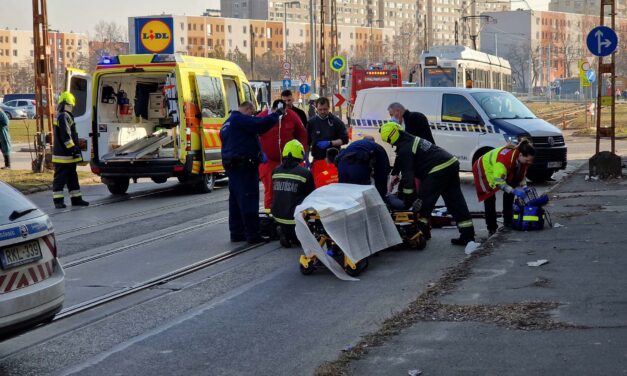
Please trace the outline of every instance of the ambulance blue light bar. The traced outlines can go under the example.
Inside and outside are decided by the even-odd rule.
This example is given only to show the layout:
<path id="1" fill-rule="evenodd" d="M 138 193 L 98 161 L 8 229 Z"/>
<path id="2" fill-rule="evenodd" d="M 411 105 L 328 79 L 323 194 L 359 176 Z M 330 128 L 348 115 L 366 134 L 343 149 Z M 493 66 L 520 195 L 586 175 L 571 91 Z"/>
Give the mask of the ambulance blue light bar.
<path id="1" fill-rule="evenodd" d="M 175 54 L 155 54 L 150 62 L 154 63 L 175 62 L 182 62 L 182 60 L 180 56 Z"/>
<path id="2" fill-rule="evenodd" d="M 112 57 L 108 56 L 104 56 L 100 58 L 98 62 L 98 65 L 113 65 L 120 64 L 119 57 L 115 56 Z"/>

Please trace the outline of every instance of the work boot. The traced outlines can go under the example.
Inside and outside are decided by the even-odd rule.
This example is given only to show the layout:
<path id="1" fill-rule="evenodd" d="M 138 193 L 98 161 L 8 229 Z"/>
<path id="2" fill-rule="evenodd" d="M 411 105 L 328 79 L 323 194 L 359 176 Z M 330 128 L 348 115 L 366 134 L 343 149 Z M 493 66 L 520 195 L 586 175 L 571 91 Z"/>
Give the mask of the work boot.
<path id="1" fill-rule="evenodd" d="M 474 237 L 474 228 L 472 227 L 464 227 L 466 228 L 461 228 L 459 229 L 460 233 L 460 237 L 451 239 L 451 243 L 454 245 L 460 245 L 465 246 L 470 242 L 475 240 Z"/>
<path id="2" fill-rule="evenodd" d="M 63 209 L 67 207 L 64 203 L 64 199 L 62 198 L 60 199 L 54 199 L 54 205 L 56 209 Z"/>
<path id="3" fill-rule="evenodd" d="M 291 248 L 292 246 L 291 242 L 285 230 L 280 226 L 278 226 L 277 229 L 279 236 L 279 240 L 282 247 L 287 248 Z"/>
<path id="4" fill-rule="evenodd" d="M 82 197 L 78 196 L 80 197 L 72 197 L 71 200 L 72 206 L 89 206 L 89 203 L 83 200 Z"/>
<path id="5" fill-rule="evenodd" d="M 11 164 L 10 155 L 4 155 L 4 161 L 5 165 L 4 169 L 11 169 Z"/>

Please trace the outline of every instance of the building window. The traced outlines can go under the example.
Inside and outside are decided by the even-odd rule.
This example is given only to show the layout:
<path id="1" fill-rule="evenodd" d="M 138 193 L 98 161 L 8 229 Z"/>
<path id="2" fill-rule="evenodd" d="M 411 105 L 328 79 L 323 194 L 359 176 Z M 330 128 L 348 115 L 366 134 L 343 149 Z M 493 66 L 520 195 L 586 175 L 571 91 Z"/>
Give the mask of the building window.
<path id="1" fill-rule="evenodd" d="M 17 50 L 13 50 L 13 56 L 16 56 L 14 57 L 18 56 L 18 51 Z"/>
<path id="2" fill-rule="evenodd" d="M 228 25 L 228 33 L 232 33 L 232 26 L 230 25 Z"/>
<path id="3" fill-rule="evenodd" d="M 13 37 L 13 43 L 17 43 L 17 37 Z"/>
<path id="4" fill-rule="evenodd" d="M 245 26 L 243 26 L 243 33 L 246 34 L 247 32 L 247 27 Z"/>
<path id="5" fill-rule="evenodd" d="M 184 23 L 182 22 L 181 21 L 180 26 L 181 30 L 184 30 Z"/>
<path id="6" fill-rule="evenodd" d="M 192 25 L 190 24 L 188 24 L 188 31 L 191 31 L 192 29 Z"/>
<path id="7" fill-rule="evenodd" d="M 180 43 L 183 44 L 184 44 L 184 39 L 182 36 L 180 39 Z"/>
<path id="8" fill-rule="evenodd" d="M 245 39 L 243 42 L 243 47 L 247 47 L 247 42 Z"/>

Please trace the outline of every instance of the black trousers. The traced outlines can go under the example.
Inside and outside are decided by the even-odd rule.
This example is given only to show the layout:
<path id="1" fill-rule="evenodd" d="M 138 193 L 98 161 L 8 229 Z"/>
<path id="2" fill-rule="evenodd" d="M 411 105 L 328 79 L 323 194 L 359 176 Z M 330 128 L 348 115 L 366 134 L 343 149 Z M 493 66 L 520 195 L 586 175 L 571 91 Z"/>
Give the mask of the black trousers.
<path id="1" fill-rule="evenodd" d="M 456 221 L 461 234 L 469 237 L 474 236 L 474 229 L 472 225 L 472 218 L 461 189 L 461 184 L 459 176 L 459 163 L 456 163 L 444 169 L 430 174 L 426 178 L 422 179 L 418 198 L 422 200 L 422 205 L 419 213 L 422 218 L 430 218 L 433 210 L 440 196 L 442 196 L 448 211 Z"/>
<path id="2" fill-rule="evenodd" d="M 241 240 L 245 239 L 251 241 L 260 238 L 259 225 L 259 177 L 258 166 L 254 165 L 244 165 L 226 169 L 226 174 L 229 179 L 229 229 L 232 240 Z"/>
<path id="3" fill-rule="evenodd" d="M 81 197 L 79 181 L 76 169 L 77 169 L 77 163 L 55 163 L 54 168 L 55 166 L 53 181 L 53 197 L 55 201 L 63 201 L 63 191 L 65 186 L 67 186 L 71 198 L 77 197 Z"/>
<path id="4" fill-rule="evenodd" d="M 486 224 L 489 232 L 495 232 L 498 228 L 497 222 L 496 203 L 496 194 L 489 198 L 484 201 L 485 214 Z M 513 209 L 514 195 L 503 191 L 503 208 L 502 212 L 504 220 L 504 224 L 511 224 L 513 220 Z"/>

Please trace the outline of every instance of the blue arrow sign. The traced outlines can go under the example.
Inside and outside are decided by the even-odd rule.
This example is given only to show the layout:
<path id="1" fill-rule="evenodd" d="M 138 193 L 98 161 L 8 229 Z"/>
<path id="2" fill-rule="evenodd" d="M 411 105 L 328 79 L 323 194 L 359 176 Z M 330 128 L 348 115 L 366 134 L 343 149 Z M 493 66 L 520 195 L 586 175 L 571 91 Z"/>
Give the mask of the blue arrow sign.
<path id="1" fill-rule="evenodd" d="M 302 94 L 307 94 L 310 90 L 310 85 L 304 83 L 299 86 L 299 92 Z"/>
<path id="2" fill-rule="evenodd" d="M 290 79 L 284 79 L 282 82 L 282 86 L 285 88 L 289 88 L 293 85 L 292 84 Z"/>
<path id="3" fill-rule="evenodd" d="M 597 26 L 589 32 L 586 42 L 588 48 L 593 55 L 602 57 L 603 56 L 607 56 L 613 53 L 616 49 L 618 45 L 618 38 L 614 30 L 605 26 Z"/>
<path id="4" fill-rule="evenodd" d="M 586 77 L 590 83 L 594 82 L 596 79 L 596 74 L 594 70 L 590 70 L 586 71 Z"/>
<path id="5" fill-rule="evenodd" d="M 346 68 L 346 60 L 344 57 L 340 56 L 334 56 L 330 61 L 330 66 L 332 70 L 336 72 L 340 72 Z"/>

